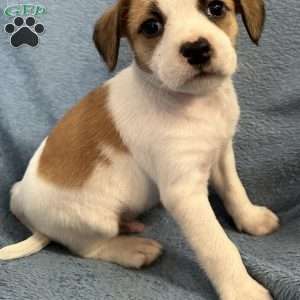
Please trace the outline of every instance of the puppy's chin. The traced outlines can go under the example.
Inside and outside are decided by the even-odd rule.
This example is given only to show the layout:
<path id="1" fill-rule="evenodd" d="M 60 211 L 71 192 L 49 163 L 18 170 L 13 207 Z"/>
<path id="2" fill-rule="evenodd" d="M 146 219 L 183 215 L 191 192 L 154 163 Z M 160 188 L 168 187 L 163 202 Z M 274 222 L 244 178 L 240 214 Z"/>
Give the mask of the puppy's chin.
<path id="1" fill-rule="evenodd" d="M 172 82 L 167 82 L 163 81 L 163 85 L 170 90 L 174 92 L 188 94 L 198 96 L 203 96 L 208 95 L 217 90 L 227 79 L 232 77 L 228 75 L 214 74 L 202 74 L 204 75 L 194 76 L 193 77 L 183 81 L 183 83 L 177 85 L 173 83 L 177 82 L 175 80 Z"/>
<path id="2" fill-rule="evenodd" d="M 200 76 L 186 82 L 180 89 L 182 92 L 189 93 L 196 95 L 202 96 L 210 94 L 220 87 L 224 82 L 226 79 L 230 78 L 230 76 L 220 75 L 212 75 L 208 75 Z"/>

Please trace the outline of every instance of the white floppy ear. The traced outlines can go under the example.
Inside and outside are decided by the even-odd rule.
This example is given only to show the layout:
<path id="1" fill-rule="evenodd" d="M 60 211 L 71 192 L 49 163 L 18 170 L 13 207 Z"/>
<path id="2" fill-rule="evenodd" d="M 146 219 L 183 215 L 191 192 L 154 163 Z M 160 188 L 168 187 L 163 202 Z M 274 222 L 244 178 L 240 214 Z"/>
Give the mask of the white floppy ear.
<path id="1" fill-rule="evenodd" d="M 245 26 L 252 41 L 256 44 L 258 44 L 259 40 L 263 31 L 265 20 L 265 5 L 263 0 L 237 0 L 237 4 L 238 12 L 240 12 L 242 16 Z"/>
<path id="2" fill-rule="evenodd" d="M 110 71 L 114 70 L 117 64 L 119 52 L 120 40 L 123 35 L 125 35 L 127 24 L 127 12 L 129 8 L 129 0 L 118 0 L 120 1 L 110 9 L 100 18 L 96 24 L 93 37 L 96 46 L 105 63 L 106 63 Z"/>

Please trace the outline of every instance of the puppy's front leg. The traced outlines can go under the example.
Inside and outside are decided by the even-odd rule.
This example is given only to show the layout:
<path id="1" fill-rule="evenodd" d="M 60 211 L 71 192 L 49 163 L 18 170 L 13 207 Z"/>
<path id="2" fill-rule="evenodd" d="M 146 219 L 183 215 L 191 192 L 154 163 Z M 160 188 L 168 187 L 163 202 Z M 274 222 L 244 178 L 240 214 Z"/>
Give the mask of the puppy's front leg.
<path id="1" fill-rule="evenodd" d="M 237 173 L 232 142 L 231 142 L 221 151 L 219 160 L 212 170 L 212 184 L 222 199 L 228 212 L 232 217 L 238 229 L 253 235 L 263 235 L 271 233 L 279 228 L 279 219 L 274 213 L 265 207 L 253 205 L 249 199 Z"/>
<path id="2" fill-rule="evenodd" d="M 160 186 L 161 199 L 165 207 L 172 215 L 180 226 L 185 236 L 196 254 L 200 264 L 204 269 L 210 279 L 217 290 L 222 300 L 268 300 L 272 299 L 268 291 L 249 276 L 243 263 L 238 250 L 228 237 L 217 220 L 211 207 L 208 199 L 206 182 L 200 182 L 201 175 L 196 171 L 187 175 L 186 173 L 179 178 L 172 179 L 172 183 L 165 183 Z"/>

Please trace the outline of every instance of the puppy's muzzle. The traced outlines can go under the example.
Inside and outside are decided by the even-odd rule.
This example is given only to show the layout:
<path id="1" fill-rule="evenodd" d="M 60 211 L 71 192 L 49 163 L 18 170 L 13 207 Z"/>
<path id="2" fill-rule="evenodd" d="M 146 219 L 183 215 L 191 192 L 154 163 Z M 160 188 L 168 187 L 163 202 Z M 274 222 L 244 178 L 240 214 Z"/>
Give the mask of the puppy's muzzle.
<path id="1" fill-rule="evenodd" d="M 201 38 L 194 42 L 187 42 L 182 45 L 180 49 L 180 52 L 182 56 L 186 58 L 187 62 L 191 65 L 195 67 L 201 67 L 209 63 L 211 59 L 212 55 L 212 48 L 210 44 L 206 39 L 202 38 Z"/>

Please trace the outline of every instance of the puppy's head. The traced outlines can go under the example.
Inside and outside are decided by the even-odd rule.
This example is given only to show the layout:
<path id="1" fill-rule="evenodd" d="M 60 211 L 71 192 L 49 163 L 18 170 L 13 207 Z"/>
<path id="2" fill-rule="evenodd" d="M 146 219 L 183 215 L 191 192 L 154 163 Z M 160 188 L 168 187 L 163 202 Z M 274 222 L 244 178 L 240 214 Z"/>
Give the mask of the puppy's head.
<path id="1" fill-rule="evenodd" d="M 237 59 L 235 49 L 235 43 L 238 32 L 238 26 L 236 16 L 240 12 L 252 42 L 258 43 L 263 29 L 265 13 L 263 0 L 119 0 L 115 5 L 101 17 L 96 26 L 94 36 L 95 43 L 99 51 L 110 70 L 114 69 L 117 63 L 120 39 L 122 37 L 127 37 L 134 53 L 137 64 L 141 69 L 155 77 L 162 85 L 173 91 L 193 93 L 199 93 L 214 88 L 226 78 L 232 76 L 237 66 Z"/>

